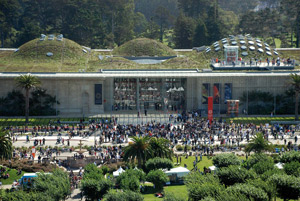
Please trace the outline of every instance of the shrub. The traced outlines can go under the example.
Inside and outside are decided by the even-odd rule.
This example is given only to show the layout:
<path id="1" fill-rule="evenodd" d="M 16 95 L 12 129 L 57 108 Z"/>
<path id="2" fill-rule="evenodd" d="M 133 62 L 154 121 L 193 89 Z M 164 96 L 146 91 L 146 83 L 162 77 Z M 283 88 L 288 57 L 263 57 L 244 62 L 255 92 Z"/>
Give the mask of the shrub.
<path id="1" fill-rule="evenodd" d="M 84 180 L 88 179 L 92 179 L 99 180 L 103 178 L 103 176 L 102 172 L 100 168 L 96 168 L 98 167 L 94 164 L 93 163 L 86 165 L 84 169 L 84 173 L 83 178 Z"/>
<path id="2" fill-rule="evenodd" d="M 109 190 L 112 186 L 112 184 L 110 180 L 104 179 L 100 180 L 90 179 L 86 179 L 88 180 L 83 180 L 81 186 L 81 191 L 83 191 L 84 196 L 91 200 L 97 200 L 102 198 Z"/>
<path id="3" fill-rule="evenodd" d="M 259 188 L 253 186 L 249 184 L 236 184 L 233 186 L 231 186 L 226 189 L 226 192 L 234 194 L 237 193 L 239 193 L 244 195 L 249 198 L 247 199 L 258 201 L 266 201 L 268 200 L 268 196 L 266 192 Z"/>
<path id="4" fill-rule="evenodd" d="M 213 158 L 213 164 L 219 168 L 223 167 L 227 167 L 231 165 L 240 165 L 240 160 L 236 155 L 232 154 L 219 154 L 214 157 Z"/>
<path id="5" fill-rule="evenodd" d="M 101 167 L 102 174 L 105 175 L 109 172 L 109 170 L 108 166 L 104 165 Z"/>
<path id="6" fill-rule="evenodd" d="M 292 175 L 298 177 L 300 176 L 300 163 L 297 161 L 291 161 L 293 162 L 287 163 L 284 165 L 284 171 L 287 173 L 285 174 Z"/>
<path id="7" fill-rule="evenodd" d="M 144 199 L 144 197 L 140 194 L 135 192 L 129 191 L 121 192 L 117 192 L 113 190 L 110 190 L 105 196 L 106 201 L 143 201 Z"/>
<path id="8" fill-rule="evenodd" d="M 39 176 L 35 178 L 33 188 L 36 192 L 42 192 L 44 193 L 55 200 L 62 200 L 66 198 L 70 193 L 70 183 L 68 174 L 62 171 L 63 170 L 55 169 L 52 174 L 39 174 Z"/>
<path id="9" fill-rule="evenodd" d="M 119 175 L 121 176 L 117 177 L 116 183 L 121 186 L 119 187 L 124 190 L 128 190 L 136 192 L 139 191 L 140 181 L 144 181 L 145 179 L 145 174 L 143 171 L 139 170 L 132 169 L 128 169 L 123 173 Z"/>
<path id="10" fill-rule="evenodd" d="M 197 172 L 191 172 L 190 174 L 185 177 L 185 184 L 186 182 L 189 198 L 189 199 L 197 201 L 205 198 L 211 196 L 211 197 L 215 197 L 220 194 L 225 189 L 224 186 L 220 185 L 219 181 L 217 177 L 211 174 L 203 175 L 201 173 Z"/>
<path id="11" fill-rule="evenodd" d="M 273 200 L 271 199 L 276 196 L 276 188 L 274 184 L 269 182 L 270 181 L 264 181 L 260 178 L 253 180 L 249 180 L 247 183 L 252 185 L 258 188 L 263 190 L 267 193 L 269 200 Z"/>
<path id="12" fill-rule="evenodd" d="M 146 180 L 153 183 L 154 184 L 156 189 L 159 191 L 161 191 L 163 188 L 164 184 L 168 181 L 169 181 L 169 179 L 165 173 L 161 170 L 151 170 L 146 177 Z"/>
<path id="13" fill-rule="evenodd" d="M 273 159 L 267 155 L 262 153 L 261 154 L 257 154 L 258 153 L 251 155 L 251 157 L 244 163 L 246 164 L 243 164 L 244 167 L 251 168 L 256 164 L 262 161 L 268 161 L 270 163 L 274 163 Z"/>
<path id="14" fill-rule="evenodd" d="M 272 176 L 269 179 L 270 182 L 275 184 L 277 192 L 277 195 L 281 198 L 286 200 L 287 199 L 298 199 L 298 198 L 300 195 L 300 178 L 295 177 L 290 175 L 286 175 L 282 174 L 283 175 L 276 175 L 276 174 Z"/>
<path id="15" fill-rule="evenodd" d="M 283 170 L 276 168 L 274 168 L 274 169 L 266 171 L 266 172 L 260 175 L 260 177 L 262 180 L 266 180 L 270 178 L 272 176 L 276 174 L 285 174 Z"/>
<path id="16" fill-rule="evenodd" d="M 281 161 L 283 163 L 289 163 L 293 161 L 300 161 L 300 152 L 292 151 L 288 152 L 286 152 L 282 154 L 280 162 Z"/>
<path id="17" fill-rule="evenodd" d="M 210 183 L 206 182 L 208 183 L 196 184 L 192 184 L 188 185 L 188 189 L 189 199 L 194 200 L 192 201 L 197 201 L 207 197 L 214 197 L 220 195 L 224 189 L 224 188 L 222 185 L 213 183 Z"/>
<path id="18" fill-rule="evenodd" d="M 257 163 L 253 165 L 253 170 L 258 174 L 262 174 L 267 171 L 270 170 L 274 169 L 274 162 L 270 160 L 265 160 L 267 161 L 260 161 Z"/>
<path id="19" fill-rule="evenodd" d="M 145 164 L 148 171 L 158 169 L 169 169 L 173 168 L 173 163 L 170 159 L 155 157 L 156 158 L 150 159 Z"/>
<path id="20" fill-rule="evenodd" d="M 244 183 L 249 179 L 254 179 L 256 176 L 255 172 L 246 169 L 238 166 L 228 166 L 230 167 L 225 167 L 218 170 L 217 175 L 222 183 L 226 185 L 227 186 L 232 185 L 238 183 Z"/>

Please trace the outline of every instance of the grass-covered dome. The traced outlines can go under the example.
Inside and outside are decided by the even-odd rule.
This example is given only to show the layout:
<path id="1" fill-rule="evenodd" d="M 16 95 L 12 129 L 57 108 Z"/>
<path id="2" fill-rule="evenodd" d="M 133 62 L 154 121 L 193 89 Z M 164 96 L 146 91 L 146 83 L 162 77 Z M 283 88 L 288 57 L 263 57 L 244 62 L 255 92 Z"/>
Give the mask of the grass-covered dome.
<path id="1" fill-rule="evenodd" d="M 53 39 L 55 40 L 49 40 L 46 36 L 45 40 L 41 40 L 38 38 L 30 41 L 26 43 L 19 47 L 18 51 L 13 54 L 12 56 L 16 58 L 27 59 L 43 60 L 46 59 L 55 60 L 62 59 L 74 58 L 78 58 L 83 56 L 84 54 L 82 46 L 81 46 L 77 43 L 71 40 L 64 38 L 60 41 L 55 38 Z M 49 53 L 52 53 L 52 55 L 50 54 Z M 48 56 L 47 55 L 48 52 Z"/>
<path id="2" fill-rule="evenodd" d="M 113 55 L 124 56 L 173 56 L 177 54 L 172 50 L 172 49 L 165 45 L 155 40 L 150 39 L 146 38 L 139 38 L 127 42 L 124 44 L 118 47 L 113 50 Z"/>

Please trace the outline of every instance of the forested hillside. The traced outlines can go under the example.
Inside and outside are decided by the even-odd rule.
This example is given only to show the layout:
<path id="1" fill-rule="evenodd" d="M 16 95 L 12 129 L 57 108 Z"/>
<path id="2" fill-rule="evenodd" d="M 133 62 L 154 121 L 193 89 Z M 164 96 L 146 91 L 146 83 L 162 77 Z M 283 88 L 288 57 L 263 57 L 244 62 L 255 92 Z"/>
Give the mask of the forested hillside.
<path id="1" fill-rule="evenodd" d="M 197 46 L 208 45 L 229 35 L 245 34 L 249 33 L 255 37 L 262 38 L 274 47 L 299 47 L 300 37 L 300 0 L 294 0 L 180 0 L 63 0 L 50 0 L 46 1 L 32 0 L 0 0 L 0 25 L 1 47 L 18 47 L 27 42 L 38 37 L 42 34 L 62 34 L 66 37 L 80 44 L 94 48 L 113 48 L 135 38 L 145 37 L 160 41 L 172 48 L 191 48 Z"/>

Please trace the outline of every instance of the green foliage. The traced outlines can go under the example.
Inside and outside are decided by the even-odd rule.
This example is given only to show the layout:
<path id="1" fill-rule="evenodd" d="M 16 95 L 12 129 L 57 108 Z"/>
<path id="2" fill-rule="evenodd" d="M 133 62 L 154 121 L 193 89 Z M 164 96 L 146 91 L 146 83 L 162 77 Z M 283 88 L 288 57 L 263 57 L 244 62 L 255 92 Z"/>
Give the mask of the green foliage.
<path id="1" fill-rule="evenodd" d="M 276 195 L 276 188 L 274 184 L 268 181 L 262 180 L 261 178 L 257 178 L 259 179 L 250 180 L 246 183 L 253 185 L 253 186 L 263 190 L 267 193 L 269 200 L 272 200 Z"/>
<path id="2" fill-rule="evenodd" d="M 55 199 L 48 195 L 42 192 L 28 192 L 20 190 L 21 191 L 17 191 L 9 192 L 5 193 L 2 197 L 0 195 L 0 197 L 2 201 L 20 201 L 18 200 L 27 201 L 42 201 L 40 200 L 49 201 L 55 201 Z"/>
<path id="3" fill-rule="evenodd" d="M 254 164 L 252 168 L 253 168 L 254 171 L 258 174 L 262 174 L 269 170 L 275 169 L 274 168 L 274 164 L 273 160 L 269 157 L 267 158 L 270 160 L 262 160 Z"/>
<path id="4" fill-rule="evenodd" d="M 173 162 L 169 159 L 167 159 L 156 157 L 155 158 L 147 160 L 146 164 L 145 165 L 148 171 L 158 169 L 169 169 L 173 168 Z"/>
<path id="5" fill-rule="evenodd" d="M 56 111 L 53 107 L 56 102 L 56 98 L 46 93 L 46 90 L 41 88 L 36 88 L 31 94 L 31 98 L 29 99 L 30 111 L 30 115 L 40 116 L 49 115 L 55 115 Z M 6 97 L 2 97 L 0 100 L 0 113 L 4 116 L 21 116 L 25 114 L 25 109 L 24 111 L 25 103 L 25 98 L 21 91 L 13 90 L 14 91 L 8 93 Z M 59 102 L 56 103 L 59 104 Z"/>
<path id="6" fill-rule="evenodd" d="M 146 160 L 150 155 L 151 157 L 151 151 L 149 148 L 149 137 L 133 137 L 132 140 L 134 142 L 129 143 L 128 146 L 125 147 L 123 159 L 125 161 L 134 163 L 135 162 L 135 158 L 138 162 L 138 167 L 140 168 L 145 164 Z"/>
<path id="7" fill-rule="evenodd" d="M 269 161 L 269 162 L 273 162 L 272 158 L 265 154 L 261 153 L 260 154 L 254 153 L 256 154 L 252 154 L 251 157 L 249 157 L 247 161 L 244 161 L 246 162 L 242 165 L 246 168 L 247 167 L 251 168 L 256 164 L 260 162 Z"/>
<path id="8" fill-rule="evenodd" d="M 137 192 L 139 191 L 140 183 L 138 179 L 134 176 L 130 177 L 125 177 L 121 180 L 120 181 L 120 187 L 121 189 L 126 190 Z"/>
<path id="9" fill-rule="evenodd" d="M 152 157 L 156 157 L 172 159 L 173 153 L 171 149 L 170 148 L 170 142 L 169 140 L 164 138 L 160 138 L 152 137 L 149 142 L 150 147 L 148 148 L 150 149 L 152 153 Z"/>
<path id="10" fill-rule="evenodd" d="M 42 192 L 49 196 L 55 200 L 58 201 L 66 198 L 70 193 L 70 183 L 68 175 L 64 172 L 61 170 L 57 169 L 55 170 L 54 170 L 52 174 L 44 174 L 42 173 L 38 175 L 39 176 L 35 178 L 33 189 L 34 190 L 38 192 Z"/>
<path id="11" fill-rule="evenodd" d="M 292 162 L 284 164 L 284 171 L 287 173 L 285 174 L 292 175 L 298 177 L 300 176 L 300 163 L 297 161 L 292 161 Z"/>
<path id="12" fill-rule="evenodd" d="M 89 199 L 93 200 L 100 199 L 107 193 L 112 186 L 112 182 L 110 180 L 104 179 L 100 180 L 90 179 L 85 179 L 87 180 L 83 180 L 81 186 L 81 191 L 83 191 L 84 196 L 85 196 Z"/>
<path id="13" fill-rule="evenodd" d="M 103 175 L 106 175 L 109 171 L 109 170 L 108 166 L 104 165 L 102 167 L 101 165 L 101 170 Z"/>
<path id="14" fill-rule="evenodd" d="M 98 167 L 94 164 L 93 163 L 86 165 L 84 169 L 84 173 L 83 178 L 85 180 L 91 179 L 100 180 L 104 178 L 102 172 L 100 168 L 96 168 Z"/>
<path id="15" fill-rule="evenodd" d="M 195 30 L 195 23 L 193 19 L 189 17 L 183 16 L 185 15 L 181 13 L 177 18 L 175 25 L 174 31 L 174 35 L 175 47 L 178 48 L 187 48 L 185 49 L 192 48 L 192 46 L 193 38 Z"/>
<path id="16" fill-rule="evenodd" d="M 147 181 L 152 182 L 155 186 L 155 188 L 159 191 L 163 189 L 164 184 L 168 181 L 169 181 L 169 179 L 167 175 L 161 170 L 152 170 L 147 174 L 146 179 Z"/>
<path id="17" fill-rule="evenodd" d="M 247 169 L 237 166 L 230 166 L 228 167 L 224 167 L 220 169 L 217 171 L 217 175 L 219 178 L 221 183 L 225 184 L 227 186 L 233 185 L 237 183 L 245 183 L 247 179 L 252 179 L 256 178 L 256 173 L 250 170 L 248 171 Z"/>
<path id="18" fill-rule="evenodd" d="M 213 163 L 216 167 L 220 168 L 225 167 L 227 167 L 231 165 L 240 165 L 241 161 L 240 160 L 236 155 L 232 154 L 219 154 L 213 157 Z"/>
<path id="19" fill-rule="evenodd" d="M 293 161 L 300 161 L 300 152 L 292 151 L 288 152 L 286 152 L 282 154 L 280 161 L 283 163 L 289 163 Z"/>
<path id="20" fill-rule="evenodd" d="M 261 175 L 260 176 L 261 179 L 265 181 L 266 180 L 267 180 L 272 176 L 276 174 L 277 175 L 281 174 L 285 174 L 286 173 L 282 170 L 277 168 L 275 168 L 271 170 L 268 170 L 264 173 Z"/>
<path id="21" fill-rule="evenodd" d="M 298 198 L 300 195 L 300 178 L 294 177 L 296 176 L 287 175 L 281 174 L 283 175 L 277 175 L 275 174 L 269 178 L 269 181 L 274 184 L 275 184 L 278 196 L 283 199 L 298 199 Z"/>
<path id="22" fill-rule="evenodd" d="M 246 145 L 245 150 L 248 154 L 249 153 L 253 151 L 256 153 L 262 153 L 264 151 L 273 151 L 273 148 L 269 141 L 265 139 L 262 133 L 256 133 L 251 139 L 249 143 Z"/>
<path id="23" fill-rule="evenodd" d="M 13 150 L 11 138 L 10 139 L 9 133 L 8 133 L 4 131 L 0 130 L 0 157 L 2 160 L 5 159 L 10 159 L 12 156 L 12 152 Z"/>
<path id="24" fill-rule="evenodd" d="M 129 191 L 122 192 L 113 190 L 110 190 L 105 196 L 105 200 L 108 201 L 143 201 L 144 199 L 144 197 L 140 194 L 135 192 Z"/>
<path id="25" fill-rule="evenodd" d="M 117 177 L 116 183 L 120 185 L 120 188 L 124 190 L 128 190 L 132 191 L 137 192 L 139 191 L 140 183 L 140 181 L 144 181 L 145 179 L 145 174 L 143 171 L 139 170 L 131 169 L 127 169 L 126 171 L 121 174 Z"/>
<path id="26" fill-rule="evenodd" d="M 203 183 L 203 184 L 196 185 L 198 184 L 192 184 L 188 186 L 188 190 L 189 198 L 194 201 L 200 200 L 206 197 L 214 197 L 222 194 L 223 189 L 224 191 L 224 186 L 220 185 L 221 184 L 209 183 Z"/>
<path id="27" fill-rule="evenodd" d="M 221 194 L 221 192 L 225 189 L 223 185 L 220 185 L 219 181 L 217 177 L 211 174 L 203 175 L 201 173 L 197 172 L 191 172 L 190 174 L 185 177 L 185 183 L 187 186 L 189 198 L 194 201 L 199 200 L 200 200 L 209 196 L 214 197 L 215 197 Z"/>
<path id="28" fill-rule="evenodd" d="M 226 191 L 226 192 L 235 194 L 236 193 L 244 194 L 248 199 L 252 200 L 252 199 L 256 201 L 266 201 L 268 200 L 268 196 L 266 192 L 263 190 L 259 188 L 253 186 L 253 185 L 248 184 L 244 183 L 246 184 L 236 184 L 227 188 Z"/>
<path id="29" fill-rule="evenodd" d="M 177 54 L 172 50 L 172 49 L 161 43 L 151 39 L 145 38 L 139 38 L 130 41 L 114 49 L 113 53 L 114 55 L 127 56 L 173 56 Z"/>

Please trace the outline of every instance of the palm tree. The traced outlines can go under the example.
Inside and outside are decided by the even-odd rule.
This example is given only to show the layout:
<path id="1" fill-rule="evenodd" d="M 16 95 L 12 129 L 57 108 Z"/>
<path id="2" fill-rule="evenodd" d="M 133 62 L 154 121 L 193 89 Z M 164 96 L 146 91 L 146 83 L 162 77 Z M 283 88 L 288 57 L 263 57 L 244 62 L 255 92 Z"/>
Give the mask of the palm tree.
<path id="1" fill-rule="evenodd" d="M 254 135 L 250 141 L 246 146 L 245 148 L 245 152 L 250 153 L 252 151 L 254 151 L 256 153 L 262 153 L 264 151 L 272 151 L 273 149 L 273 148 L 269 141 L 264 138 L 263 134 L 259 132 L 255 135 Z"/>
<path id="2" fill-rule="evenodd" d="M 149 155 L 150 157 L 151 153 L 151 152 L 149 148 L 149 137 L 134 137 L 132 138 L 133 142 L 129 143 L 128 146 L 125 147 L 123 159 L 126 161 L 134 162 L 135 160 L 135 158 L 138 162 L 138 167 L 141 168 L 145 163 Z"/>
<path id="3" fill-rule="evenodd" d="M 172 159 L 173 153 L 171 149 L 169 148 L 170 142 L 170 141 L 164 138 L 158 138 L 155 137 L 151 138 L 149 143 L 150 145 L 150 149 L 152 153 L 152 157 L 156 157 Z"/>
<path id="4" fill-rule="evenodd" d="M 12 155 L 12 144 L 11 139 L 8 134 L 7 132 L 1 131 L 0 132 L 0 157 L 2 160 L 5 159 L 10 159 Z"/>
<path id="5" fill-rule="evenodd" d="M 15 79 L 17 83 L 18 87 L 25 89 L 25 109 L 26 123 L 28 123 L 29 111 L 29 93 L 31 89 L 36 87 L 36 86 L 40 85 L 40 81 L 37 77 L 30 74 L 25 74 L 21 75 Z"/>
<path id="6" fill-rule="evenodd" d="M 295 120 L 297 121 L 299 119 L 298 114 L 298 105 L 299 101 L 300 85 L 300 76 L 295 73 L 291 73 L 290 77 L 291 77 L 292 81 L 291 79 L 290 85 L 293 87 L 295 94 Z"/>

